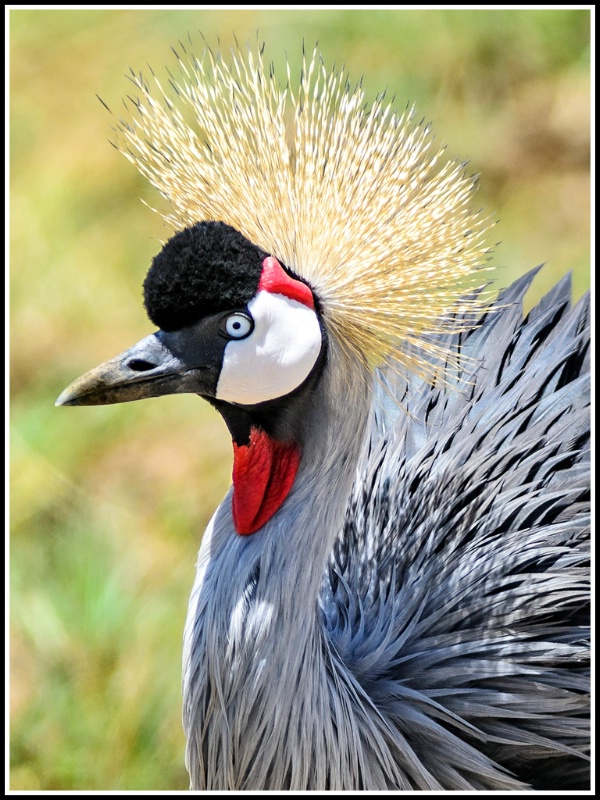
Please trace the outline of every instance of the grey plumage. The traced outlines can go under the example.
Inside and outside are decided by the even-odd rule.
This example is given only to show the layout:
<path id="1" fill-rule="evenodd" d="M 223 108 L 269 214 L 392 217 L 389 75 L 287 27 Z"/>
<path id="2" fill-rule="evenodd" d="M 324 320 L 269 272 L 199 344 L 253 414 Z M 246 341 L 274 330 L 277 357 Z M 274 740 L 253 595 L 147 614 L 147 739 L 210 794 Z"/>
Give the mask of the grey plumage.
<path id="1" fill-rule="evenodd" d="M 276 517 L 251 538 L 230 537 L 229 502 L 219 508 L 201 548 L 198 580 L 190 603 L 184 659 L 184 720 L 188 736 L 188 764 L 195 789 L 459 789 L 577 788 L 587 785 L 589 736 L 588 610 L 589 363 L 586 298 L 571 309 L 569 282 L 565 278 L 523 321 L 521 300 L 535 273 L 512 284 L 474 331 L 447 336 L 446 345 L 461 353 L 464 367 L 451 387 L 399 379 L 392 369 L 385 375 L 362 440 L 357 432 L 365 400 L 358 381 L 344 387 L 324 386 L 307 421 L 314 450 L 289 499 L 283 524 Z M 344 478 L 354 478 L 349 505 L 345 501 Z"/>

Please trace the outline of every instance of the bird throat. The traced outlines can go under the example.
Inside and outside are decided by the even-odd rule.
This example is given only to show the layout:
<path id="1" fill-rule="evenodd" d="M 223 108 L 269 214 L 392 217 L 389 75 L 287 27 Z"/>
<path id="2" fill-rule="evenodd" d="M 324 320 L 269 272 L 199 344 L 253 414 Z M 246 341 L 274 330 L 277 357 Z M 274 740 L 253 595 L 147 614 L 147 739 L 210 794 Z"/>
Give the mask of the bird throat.
<path id="1" fill-rule="evenodd" d="M 294 442 L 282 442 L 271 437 L 264 429 L 252 427 L 248 444 L 239 445 L 233 440 L 234 460 L 232 477 L 233 483 L 233 493 L 232 508 L 234 525 L 238 534 L 247 535 L 256 532 L 273 516 L 283 503 L 292 487 L 300 463 L 301 453 L 299 445 Z"/>

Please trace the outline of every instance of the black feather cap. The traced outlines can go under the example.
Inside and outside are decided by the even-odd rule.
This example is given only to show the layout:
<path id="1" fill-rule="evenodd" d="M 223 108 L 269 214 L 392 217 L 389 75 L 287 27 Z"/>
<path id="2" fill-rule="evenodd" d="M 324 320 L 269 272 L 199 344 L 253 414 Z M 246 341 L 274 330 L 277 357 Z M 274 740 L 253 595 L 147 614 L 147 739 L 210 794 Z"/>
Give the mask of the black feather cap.
<path id="1" fill-rule="evenodd" d="M 205 316 L 229 310 L 243 308 L 257 292 L 264 259 L 268 255 L 232 227 L 222 222 L 209 221 L 198 223 L 175 234 L 154 258 L 143 285 L 144 303 L 148 316 L 155 325 L 165 331 L 174 331 L 195 323 Z"/>

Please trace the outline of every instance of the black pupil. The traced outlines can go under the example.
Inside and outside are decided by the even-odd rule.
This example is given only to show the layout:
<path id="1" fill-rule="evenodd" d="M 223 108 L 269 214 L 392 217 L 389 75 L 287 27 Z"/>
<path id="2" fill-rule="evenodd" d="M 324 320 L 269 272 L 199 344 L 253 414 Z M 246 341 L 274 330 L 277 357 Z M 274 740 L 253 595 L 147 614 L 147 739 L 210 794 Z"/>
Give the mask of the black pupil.
<path id="1" fill-rule="evenodd" d="M 241 323 L 239 321 L 235 321 L 233 324 L 233 326 L 235 329 L 239 329 L 241 327 Z"/>

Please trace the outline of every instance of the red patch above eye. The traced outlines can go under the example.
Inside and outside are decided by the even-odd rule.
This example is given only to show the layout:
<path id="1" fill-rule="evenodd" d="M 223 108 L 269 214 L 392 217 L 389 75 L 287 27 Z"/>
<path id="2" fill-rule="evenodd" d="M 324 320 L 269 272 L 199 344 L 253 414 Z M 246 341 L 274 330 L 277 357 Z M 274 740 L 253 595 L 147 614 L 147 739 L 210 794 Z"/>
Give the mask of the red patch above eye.
<path id="1" fill-rule="evenodd" d="M 281 266 L 275 257 L 270 256 L 264 259 L 258 290 L 268 291 L 273 294 L 279 294 L 301 303 L 314 310 L 315 306 L 312 292 L 306 284 L 289 276 Z"/>

